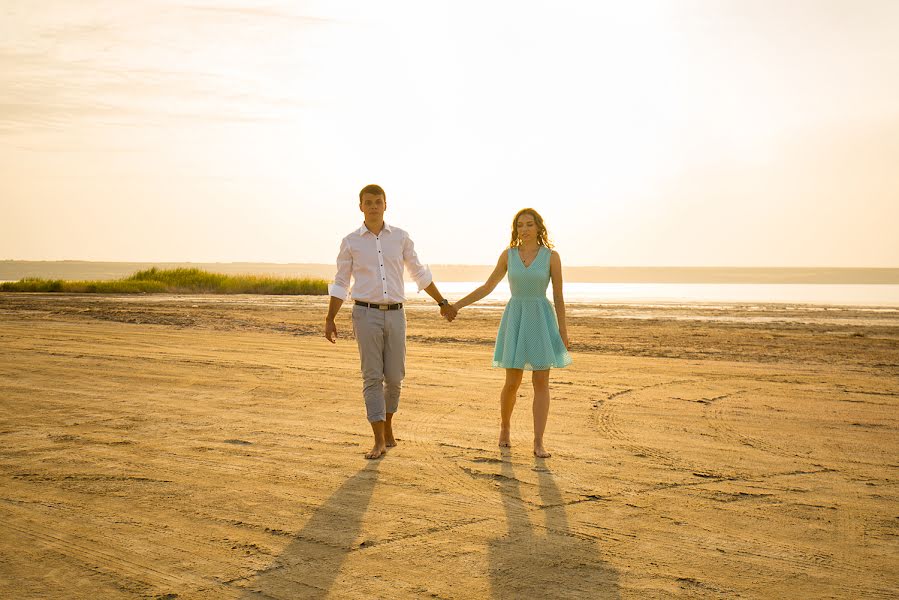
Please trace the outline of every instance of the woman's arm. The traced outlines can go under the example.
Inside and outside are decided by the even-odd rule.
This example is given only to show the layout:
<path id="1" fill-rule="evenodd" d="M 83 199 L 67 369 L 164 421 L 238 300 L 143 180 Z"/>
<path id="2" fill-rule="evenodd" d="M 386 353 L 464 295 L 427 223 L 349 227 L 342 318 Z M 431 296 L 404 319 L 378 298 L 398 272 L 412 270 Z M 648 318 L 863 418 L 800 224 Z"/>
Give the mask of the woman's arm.
<path id="1" fill-rule="evenodd" d="M 564 344 L 566 349 L 570 349 L 570 342 L 568 336 L 563 290 L 562 268 L 560 256 L 555 250 L 551 253 L 550 267 L 550 271 L 553 288 L 553 296 L 555 309 L 559 326 L 560 335 Z"/>
<path id="2" fill-rule="evenodd" d="M 494 270 L 485 283 L 457 302 L 453 305 L 456 311 L 483 298 L 492 292 L 505 275 L 507 269 L 508 251 L 504 251 L 500 256 Z"/>

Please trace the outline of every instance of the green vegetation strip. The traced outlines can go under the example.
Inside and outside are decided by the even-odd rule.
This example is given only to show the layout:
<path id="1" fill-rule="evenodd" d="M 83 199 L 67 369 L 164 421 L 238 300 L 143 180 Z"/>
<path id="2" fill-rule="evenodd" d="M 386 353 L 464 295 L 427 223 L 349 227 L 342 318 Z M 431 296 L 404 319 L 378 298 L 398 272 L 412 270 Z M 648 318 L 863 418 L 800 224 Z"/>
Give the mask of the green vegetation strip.
<path id="1" fill-rule="evenodd" d="M 124 279 L 104 281 L 71 281 L 34 278 L 25 278 L 15 282 L 0 283 L 0 292 L 43 292 L 112 294 L 119 293 L 172 293 L 195 294 L 260 294 L 283 295 L 327 295 L 327 282 L 321 279 L 303 278 L 282 278 L 266 276 L 217 274 L 198 269 L 181 268 L 165 270 L 155 268 L 139 271 Z"/>

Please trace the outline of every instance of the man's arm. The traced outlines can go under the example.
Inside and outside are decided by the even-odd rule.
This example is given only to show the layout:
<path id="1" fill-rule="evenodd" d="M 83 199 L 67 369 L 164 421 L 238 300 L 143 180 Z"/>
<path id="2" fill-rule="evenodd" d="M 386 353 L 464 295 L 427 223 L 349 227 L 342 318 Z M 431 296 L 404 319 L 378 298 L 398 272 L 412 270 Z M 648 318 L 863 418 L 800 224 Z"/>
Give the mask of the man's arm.
<path id="1" fill-rule="evenodd" d="M 329 285 L 330 302 L 328 312 L 325 321 L 325 336 L 331 343 L 335 343 L 338 334 L 336 326 L 335 319 L 347 295 L 351 280 L 353 260 L 348 241 L 345 238 L 342 242 L 337 259 L 337 271 L 333 285 Z"/>
<path id="2" fill-rule="evenodd" d="M 338 335 L 335 319 L 344 301 L 344 300 L 334 296 L 330 296 L 329 308 L 325 323 L 325 337 L 332 343 L 336 343 L 336 339 Z"/>
<path id="3" fill-rule="evenodd" d="M 439 291 L 434 282 L 430 269 L 419 261 L 417 254 L 414 249 L 414 244 L 408 236 L 404 241 L 403 248 L 403 258 L 405 266 L 416 283 L 420 291 L 424 291 L 436 301 L 440 306 L 440 315 L 451 321 L 455 316 L 456 311 L 452 308 Z"/>
<path id="4" fill-rule="evenodd" d="M 444 298 L 438 289 L 435 283 L 431 282 L 422 290 L 424 291 L 435 300 L 438 304 L 442 302 Z"/>
<path id="5" fill-rule="evenodd" d="M 440 307 L 440 314 L 451 322 L 455 317 L 457 312 L 445 299 L 438 289 L 435 283 L 433 282 L 426 286 L 423 290 L 437 302 Z"/>

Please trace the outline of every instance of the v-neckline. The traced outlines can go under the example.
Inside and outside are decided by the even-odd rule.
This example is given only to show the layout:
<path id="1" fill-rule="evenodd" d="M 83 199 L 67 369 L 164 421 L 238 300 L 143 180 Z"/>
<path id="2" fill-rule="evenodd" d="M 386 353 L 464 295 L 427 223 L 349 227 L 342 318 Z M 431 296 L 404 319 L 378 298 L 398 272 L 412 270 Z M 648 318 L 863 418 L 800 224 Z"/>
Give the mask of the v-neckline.
<path id="1" fill-rule="evenodd" d="M 521 256 L 520 251 L 520 247 L 516 249 L 516 254 L 518 257 L 520 262 L 526 270 L 530 268 L 536 261 L 540 254 L 542 250 L 542 246 L 538 246 L 537 252 L 532 260 L 530 264 L 525 264 Z"/>

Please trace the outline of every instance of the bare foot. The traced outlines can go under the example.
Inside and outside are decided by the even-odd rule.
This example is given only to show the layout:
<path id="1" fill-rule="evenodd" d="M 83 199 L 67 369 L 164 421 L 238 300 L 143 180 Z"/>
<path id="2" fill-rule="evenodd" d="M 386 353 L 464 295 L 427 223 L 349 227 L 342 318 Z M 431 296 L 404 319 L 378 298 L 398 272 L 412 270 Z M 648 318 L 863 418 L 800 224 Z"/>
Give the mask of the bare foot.
<path id="1" fill-rule="evenodd" d="M 364 455 L 366 459 L 377 459 L 381 457 L 386 454 L 386 447 L 382 445 L 375 444 L 369 452 Z"/>
<path id="2" fill-rule="evenodd" d="M 501 426 L 501 429 L 498 443 L 499 447 L 511 447 L 510 434 L 510 428 Z"/>
<path id="3" fill-rule="evenodd" d="M 547 458 L 551 457 L 551 453 L 546 451 L 542 445 L 535 445 L 534 450 L 534 456 L 541 458 Z"/>
<path id="4" fill-rule="evenodd" d="M 385 426 L 385 437 L 386 447 L 390 448 L 391 447 L 395 447 L 397 444 L 392 432 L 392 428 L 388 422 Z"/>

